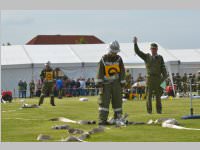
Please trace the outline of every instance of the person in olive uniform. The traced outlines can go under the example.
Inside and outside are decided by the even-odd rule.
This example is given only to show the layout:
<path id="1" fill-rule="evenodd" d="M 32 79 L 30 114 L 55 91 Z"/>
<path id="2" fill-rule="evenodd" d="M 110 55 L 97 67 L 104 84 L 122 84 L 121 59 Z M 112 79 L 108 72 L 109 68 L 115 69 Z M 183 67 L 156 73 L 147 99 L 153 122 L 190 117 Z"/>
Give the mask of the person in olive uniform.
<path id="1" fill-rule="evenodd" d="M 35 84 L 33 79 L 29 84 L 30 96 L 30 98 L 33 98 L 34 96 L 35 88 Z"/>
<path id="2" fill-rule="evenodd" d="M 23 98 L 23 81 L 21 79 L 18 83 L 18 89 L 19 99 L 20 97 Z"/>
<path id="3" fill-rule="evenodd" d="M 192 75 L 191 83 L 192 85 L 192 91 L 195 92 L 196 92 L 196 86 L 197 88 L 196 84 L 197 82 L 195 73 L 193 74 Z"/>
<path id="4" fill-rule="evenodd" d="M 146 90 L 147 96 L 147 111 L 150 115 L 152 112 L 152 97 L 153 93 L 155 94 L 156 98 L 156 109 L 158 114 L 161 114 L 162 112 L 161 96 L 163 92 L 163 91 L 160 85 L 167 77 L 167 72 L 165 66 L 164 61 L 162 56 L 157 54 L 158 46 L 157 44 L 153 43 L 151 45 L 151 54 L 147 53 L 147 54 L 141 51 L 140 50 L 137 44 L 137 37 L 134 37 L 134 41 L 133 39 L 134 45 L 134 49 L 136 54 L 145 61 L 146 68 L 147 72 L 147 86 Z"/>
<path id="5" fill-rule="evenodd" d="M 176 78 L 175 76 L 177 87 L 177 91 L 180 92 L 182 91 L 181 82 L 181 77 L 178 72 L 177 74 L 176 72 Z"/>
<path id="6" fill-rule="evenodd" d="M 168 71 L 167 76 L 168 76 L 166 80 L 166 85 L 169 86 L 171 82 L 170 80 L 169 73 Z"/>
<path id="7" fill-rule="evenodd" d="M 41 72 L 40 77 L 43 84 L 42 86 L 41 97 L 40 95 L 39 105 L 43 104 L 44 98 L 45 96 L 49 94 L 51 98 L 50 102 L 52 106 L 56 106 L 54 102 L 54 72 L 50 65 L 50 64 L 49 60 L 45 65 L 45 67 Z"/>
<path id="8" fill-rule="evenodd" d="M 196 82 L 197 80 L 197 90 L 199 97 L 200 95 L 200 71 L 198 71 L 197 77 Z"/>
<path id="9" fill-rule="evenodd" d="M 141 95 L 145 93 L 145 87 L 141 86 L 140 87 L 140 83 L 137 87 L 137 93 L 139 96 L 140 101 L 142 97 L 143 96 Z M 143 78 L 141 73 L 139 73 L 136 81 L 139 83 L 145 80 L 143 79 L 145 78 Z"/>
<path id="10" fill-rule="evenodd" d="M 183 89 L 183 93 L 186 97 L 186 94 L 188 90 L 188 82 L 187 73 L 184 73 L 184 76 L 182 78 L 182 85 Z"/>
<path id="11" fill-rule="evenodd" d="M 131 89 L 131 75 L 129 69 L 127 69 L 126 72 L 125 77 L 126 83 L 125 88 L 127 89 Z"/>
<path id="12" fill-rule="evenodd" d="M 108 50 L 109 52 L 102 57 L 98 65 L 97 73 L 96 84 L 100 89 L 99 106 L 99 125 L 104 125 L 108 124 L 107 120 L 109 112 L 109 109 L 110 99 L 112 103 L 112 107 L 114 111 L 114 119 L 120 118 L 122 114 L 122 89 L 125 85 L 125 70 L 122 58 L 118 55 L 116 54 L 120 51 L 120 47 L 118 42 L 117 41 L 113 41 L 113 42 L 109 44 Z"/>
<path id="13" fill-rule="evenodd" d="M 23 89 L 22 88 L 23 92 L 22 97 L 25 98 L 26 98 L 27 88 L 27 83 L 24 79 L 23 83 L 23 87 L 22 85 Z"/>

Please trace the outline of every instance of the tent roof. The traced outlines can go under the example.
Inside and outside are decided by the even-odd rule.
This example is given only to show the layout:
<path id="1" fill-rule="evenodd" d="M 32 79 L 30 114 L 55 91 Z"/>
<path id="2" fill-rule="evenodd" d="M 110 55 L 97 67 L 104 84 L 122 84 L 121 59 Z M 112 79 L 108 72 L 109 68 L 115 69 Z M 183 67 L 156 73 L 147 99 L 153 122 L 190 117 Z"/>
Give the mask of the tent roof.
<path id="1" fill-rule="evenodd" d="M 81 63 L 81 61 L 79 57 L 71 50 L 69 46 L 63 45 L 35 45 L 37 46 L 29 45 L 25 45 L 22 47 L 24 47 L 27 53 L 31 58 L 32 59 L 32 63 L 47 63 L 45 62 L 49 61 L 53 63 Z"/>
<path id="2" fill-rule="evenodd" d="M 172 50 L 168 50 L 175 56 L 176 56 L 176 58 L 182 62 L 200 62 L 200 50 L 198 49 L 170 49 Z"/>
<path id="3" fill-rule="evenodd" d="M 30 64 L 31 62 L 31 61 L 27 55 L 23 47 L 23 46 L 18 45 L 15 45 L 11 46 L 1 46 L 1 65 L 6 65 L 21 64 Z"/>

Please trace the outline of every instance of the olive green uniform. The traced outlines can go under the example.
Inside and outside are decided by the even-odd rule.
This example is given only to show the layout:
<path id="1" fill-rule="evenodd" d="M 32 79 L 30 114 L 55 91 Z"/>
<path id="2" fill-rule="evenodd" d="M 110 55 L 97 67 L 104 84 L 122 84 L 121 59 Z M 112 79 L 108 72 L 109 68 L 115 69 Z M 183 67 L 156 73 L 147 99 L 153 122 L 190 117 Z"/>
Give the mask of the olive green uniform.
<path id="1" fill-rule="evenodd" d="M 180 73 L 176 73 L 176 81 L 177 87 L 177 91 L 180 92 L 183 90 L 181 86 L 181 78 L 179 74 Z"/>
<path id="2" fill-rule="evenodd" d="M 196 76 L 194 73 L 191 80 L 192 87 L 192 91 L 195 92 L 196 92 L 196 86 L 197 88 L 196 83 L 197 83 Z"/>
<path id="3" fill-rule="evenodd" d="M 187 87 L 188 83 L 188 80 L 186 72 L 182 78 L 182 83 L 183 87 L 182 85 L 183 89 L 183 93 L 186 94 L 188 90 L 188 85 Z"/>
<path id="4" fill-rule="evenodd" d="M 31 99 L 34 95 L 35 87 L 35 83 L 34 82 L 30 82 L 29 85 L 30 93 L 30 97 Z"/>
<path id="5" fill-rule="evenodd" d="M 39 104 L 39 105 L 43 104 L 44 98 L 47 94 L 49 94 L 51 98 L 50 103 L 51 105 L 55 105 L 54 102 L 54 72 L 52 68 L 48 68 L 50 69 L 43 69 L 40 75 L 41 79 L 41 80 L 43 83 L 41 93 Z"/>
<path id="6" fill-rule="evenodd" d="M 197 81 L 197 90 L 199 96 L 200 94 L 200 73 L 198 73 L 196 81 Z"/>
<path id="7" fill-rule="evenodd" d="M 163 57 L 160 55 L 155 56 L 155 58 L 151 55 L 148 53 L 144 53 L 139 49 L 137 44 L 134 44 L 135 53 L 141 58 L 145 61 L 146 68 L 147 72 L 147 86 L 146 90 L 147 96 L 147 111 L 148 113 L 152 113 L 152 99 L 153 91 L 156 97 L 156 107 L 157 113 L 162 113 L 162 106 L 161 102 L 162 88 L 161 89 L 160 85 L 167 77 L 167 73 L 164 62 Z"/>
<path id="8" fill-rule="evenodd" d="M 112 57 L 108 54 L 107 54 L 103 56 L 99 63 L 97 71 L 97 76 L 96 83 L 98 87 L 102 87 L 101 88 L 99 100 L 99 123 L 105 123 L 107 120 L 109 112 L 109 107 L 110 101 L 111 99 L 113 109 L 114 111 L 114 117 L 115 119 L 120 116 L 121 116 L 122 112 L 122 86 L 124 86 L 125 82 L 125 72 L 124 65 L 122 59 L 119 55 L 113 56 Z M 114 65 L 118 65 L 118 66 L 120 70 L 117 71 L 111 67 L 107 72 L 105 68 Z"/>
<path id="9" fill-rule="evenodd" d="M 125 77 L 126 83 L 125 88 L 127 89 L 131 89 L 131 74 L 128 72 L 126 72 Z"/>

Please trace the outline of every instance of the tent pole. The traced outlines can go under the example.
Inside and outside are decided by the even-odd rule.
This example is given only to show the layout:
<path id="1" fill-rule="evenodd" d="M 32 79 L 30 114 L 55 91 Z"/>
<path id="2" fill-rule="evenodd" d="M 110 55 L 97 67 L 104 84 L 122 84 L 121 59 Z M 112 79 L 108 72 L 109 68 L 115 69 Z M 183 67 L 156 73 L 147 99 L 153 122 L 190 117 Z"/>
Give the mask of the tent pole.
<path id="1" fill-rule="evenodd" d="M 31 66 L 32 70 L 32 80 L 34 80 L 34 64 L 32 62 Z"/>

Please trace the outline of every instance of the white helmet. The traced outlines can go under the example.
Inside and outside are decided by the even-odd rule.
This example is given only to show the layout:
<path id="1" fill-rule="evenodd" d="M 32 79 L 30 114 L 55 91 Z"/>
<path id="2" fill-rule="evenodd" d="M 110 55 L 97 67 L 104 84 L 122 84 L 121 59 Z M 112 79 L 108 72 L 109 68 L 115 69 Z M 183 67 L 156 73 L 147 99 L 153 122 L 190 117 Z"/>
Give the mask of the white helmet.
<path id="1" fill-rule="evenodd" d="M 111 42 L 108 47 L 108 52 L 111 53 L 116 53 L 120 52 L 120 46 L 118 42 L 119 41 L 114 40 L 116 41 Z"/>

